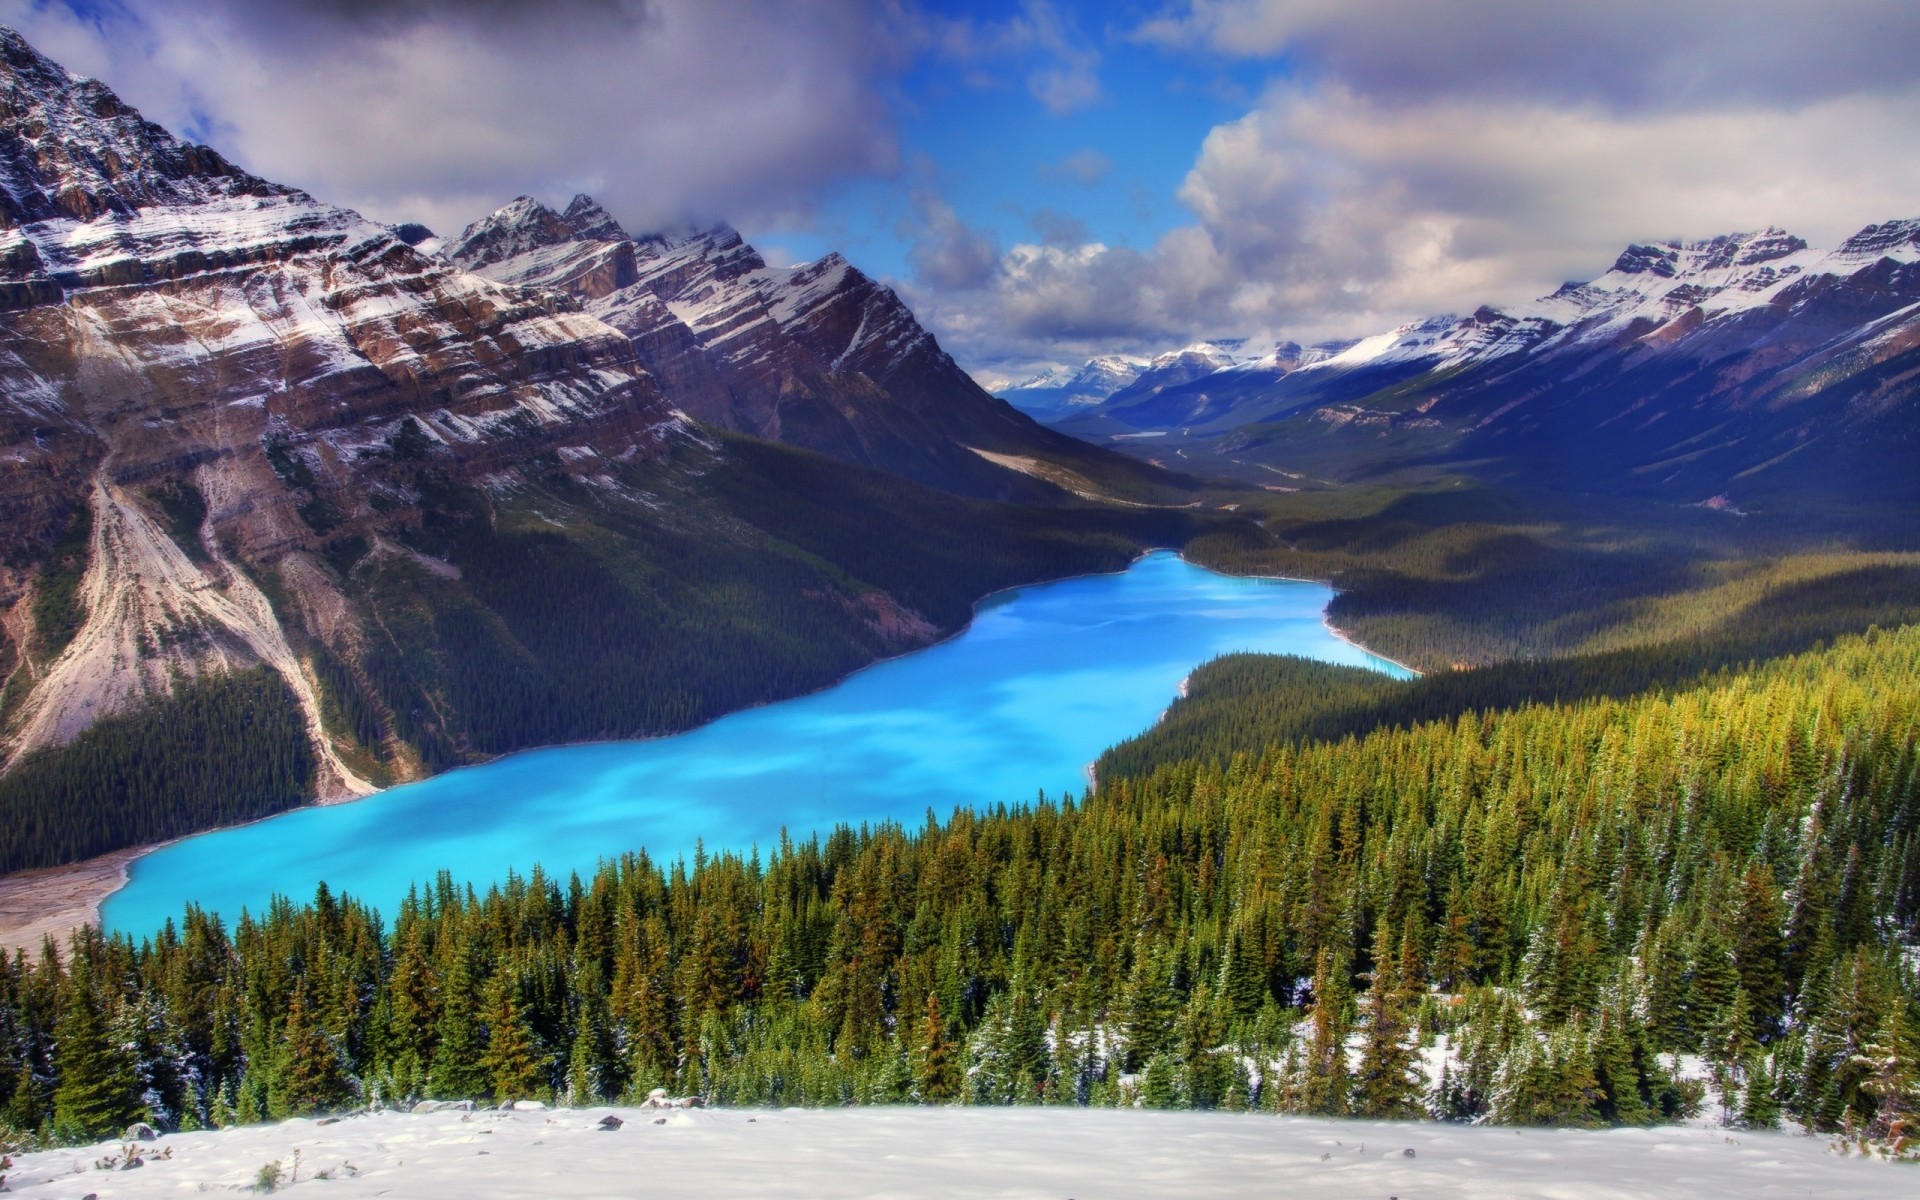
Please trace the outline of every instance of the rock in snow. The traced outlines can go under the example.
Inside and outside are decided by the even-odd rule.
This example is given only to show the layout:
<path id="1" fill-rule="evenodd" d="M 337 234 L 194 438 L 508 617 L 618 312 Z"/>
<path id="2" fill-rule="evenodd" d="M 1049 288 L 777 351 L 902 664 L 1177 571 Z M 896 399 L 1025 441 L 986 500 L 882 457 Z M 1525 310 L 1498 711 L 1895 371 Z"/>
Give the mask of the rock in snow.
<path id="1" fill-rule="evenodd" d="M 1413 1200 L 1544 1197 L 1573 1200 L 1621 1197 L 1911 1197 L 1915 1173 L 1904 1166 L 1837 1156 L 1821 1139 L 1684 1126 L 1596 1131 L 1522 1129 L 1199 1113 L 1039 1109 L 676 1110 L 657 1127 L 629 1108 L 360 1115 L 322 1129 L 311 1121 L 167 1136 L 172 1158 L 150 1158 L 137 1174 L 106 1173 L 89 1166 L 120 1144 L 17 1155 L 9 1193 L 67 1200 L 93 1190 L 100 1199 L 247 1191 L 268 1162 L 282 1167 L 282 1189 L 308 1189 L 315 1197 L 391 1196 L 427 1200 L 540 1197 L 556 1200 L 644 1193 L 703 1197 L 1024 1196 L 1046 1197 L 1283 1196 L 1294 1199 L 1400 1196 Z M 599 1138 L 610 1118 L 634 1125 L 617 1139 Z"/>

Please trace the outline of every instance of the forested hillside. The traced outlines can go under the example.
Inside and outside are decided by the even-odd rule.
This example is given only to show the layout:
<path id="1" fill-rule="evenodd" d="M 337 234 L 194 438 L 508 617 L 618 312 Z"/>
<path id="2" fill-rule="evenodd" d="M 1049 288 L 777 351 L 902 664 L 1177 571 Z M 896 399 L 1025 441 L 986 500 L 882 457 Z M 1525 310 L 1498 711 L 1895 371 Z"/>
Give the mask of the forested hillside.
<path id="1" fill-rule="evenodd" d="M 636 852 L 585 880 L 528 879 L 477 896 L 446 876 L 385 919 L 360 903 L 328 894 L 226 924 L 194 911 L 148 946 L 89 933 L 35 965 L 19 958 L 0 974 L 0 1112 L 18 1134 L 99 1135 L 138 1115 L 185 1126 L 338 1109 L 380 1098 L 622 1097 L 659 1085 L 724 1103 L 1021 1102 L 1227 1108 L 1593 1125 L 1659 1121 L 1699 1110 L 1709 1093 L 1673 1056 L 1700 1056 L 1733 1124 L 1801 1123 L 1897 1142 L 1911 1126 L 1920 1084 L 1920 989 L 1910 951 L 1920 914 L 1920 631 L 1912 626 L 1642 694 L 1492 709 L 1335 740 L 1279 740 L 1225 762 L 1183 761 L 1104 782 L 1095 796 L 954 816 L 913 831 L 883 827 L 664 867 Z M 1422 1075 L 1422 1047 L 1442 1069 Z"/>
<path id="2" fill-rule="evenodd" d="M 1228 514 L 1063 501 L 1050 508 L 971 500 L 788 446 L 722 434 L 715 441 L 678 446 L 664 462 L 628 467 L 616 483 L 582 484 L 552 460 L 530 460 L 518 487 L 493 491 L 460 483 L 429 457 L 401 468 L 418 515 L 389 538 L 340 537 L 322 556 L 245 576 L 265 594 L 314 690 L 327 745 L 361 778 L 382 786 L 514 750 L 571 741 L 648 736 L 685 730 L 733 710 L 818 689 L 877 659 L 921 647 L 964 626 L 977 599 L 1002 588 L 1082 573 L 1120 570 L 1147 547 L 1182 545 L 1202 531 L 1245 522 Z M 53 865 L 274 813 L 313 797 L 316 747 L 282 677 L 256 669 L 230 677 L 207 675 L 158 702 L 111 717 L 64 745 L 28 752 L 0 775 L 0 871 Z M 329 636 L 305 633 L 297 580 L 324 576 L 341 605 Z M 178 542 L 199 547 L 192 521 Z"/>

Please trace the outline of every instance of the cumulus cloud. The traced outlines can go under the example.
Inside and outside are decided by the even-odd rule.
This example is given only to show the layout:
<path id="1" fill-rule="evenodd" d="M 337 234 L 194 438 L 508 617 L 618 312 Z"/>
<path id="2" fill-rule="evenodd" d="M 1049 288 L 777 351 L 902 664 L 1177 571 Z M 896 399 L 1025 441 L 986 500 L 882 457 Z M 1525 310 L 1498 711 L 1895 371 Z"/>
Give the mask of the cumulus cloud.
<path id="1" fill-rule="evenodd" d="M 593 193 L 636 229 L 690 217 L 727 216 L 742 222 L 774 219 L 850 175 L 892 172 L 899 153 L 880 87 L 907 51 L 907 39 L 886 0 L 219 0 L 132 0 L 84 15 L 47 0 L 0 0 L 0 17 L 74 69 L 103 77 L 151 118 L 219 148 L 249 169 L 387 220 L 423 219 L 445 233 L 521 192 L 562 199 L 576 189 Z"/>
<path id="2" fill-rule="evenodd" d="M 1243 116 L 1211 130 L 1178 194 L 1192 219 L 1143 252 L 1102 246 L 1020 245 L 1010 248 L 989 292 L 970 302 L 918 296 L 958 333 L 963 362 L 1024 361 L 1119 349 L 1149 350 L 1216 333 L 1312 339 L 1356 335 L 1429 314 L 1518 302 L 1604 270 L 1625 243 L 1779 225 L 1826 245 L 1871 222 L 1920 212 L 1920 6 L 1853 0 L 1810 6 L 1765 0 L 1556 5 L 1510 0 L 1441 5 L 1376 0 L 1198 0 L 1139 31 L 1146 40 L 1285 62 L 1286 71 Z"/>

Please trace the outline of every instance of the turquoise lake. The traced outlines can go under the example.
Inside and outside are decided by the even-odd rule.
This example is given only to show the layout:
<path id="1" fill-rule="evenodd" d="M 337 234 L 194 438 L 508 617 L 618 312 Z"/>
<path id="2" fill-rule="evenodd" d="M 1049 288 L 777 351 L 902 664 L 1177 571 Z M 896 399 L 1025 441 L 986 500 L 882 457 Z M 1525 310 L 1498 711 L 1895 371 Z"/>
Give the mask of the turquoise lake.
<path id="1" fill-rule="evenodd" d="M 1402 668 L 1338 639 L 1322 624 L 1331 589 L 1311 582 L 1227 577 L 1191 565 L 1171 552 L 1154 552 L 1123 572 L 1018 588 L 982 600 L 971 626 L 948 642 L 862 670 L 826 691 L 733 714 L 682 735 L 643 741 L 588 744 L 525 752 L 340 805 L 300 809 L 271 819 L 182 841 L 136 861 L 128 884 L 103 905 L 106 927 L 144 936 L 192 901 L 232 919 L 243 907 L 259 913 L 276 892 L 304 901 L 322 880 L 391 914 L 412 883 L 430 881 L 441 868 L 478 887 L 540 864 L 550 875 L 587 874 L 602 860 L 643 846 L 660 862 L 691 854 L 699 840 L 710 850 L 774 847 L 784 826 L 797 841 L 837 825 L 892 819 L 912 827 L 960 806 L 1023 802 L 1087 788 L 1087 767 L 1107 746 L 1152 726 L 1194 666 L 1234 650 L 1287 653 L 1407 675 Z"/>

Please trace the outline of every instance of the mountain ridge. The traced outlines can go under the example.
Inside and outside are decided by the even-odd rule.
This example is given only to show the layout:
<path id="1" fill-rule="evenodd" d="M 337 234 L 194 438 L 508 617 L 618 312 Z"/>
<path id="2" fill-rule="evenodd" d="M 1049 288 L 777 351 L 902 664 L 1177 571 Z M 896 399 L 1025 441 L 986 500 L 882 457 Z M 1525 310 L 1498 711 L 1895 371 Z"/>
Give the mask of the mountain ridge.
<path id="1" fill-rule="evenodd" d="M 1813 477 L 1847 496 L 1900 485 L 1898 454 L 1914 452 L 1920 331 L 1920 219 L 1872 224 L 1827 251 L 1776 228 L 1699 240 L 1630 245 L 1603 274 L 1520 306 L 1418 320 L 1383 333 L 1301 351 L 1290 345 L 1151 392 L 1125 389 L 1057 424 L 1084 437 L 1163 430 L 1153 452 L 1176 446 L 1190 457 L 1352 476 L 1383 463 L 1439 469 L 1474 461 L 1497 480 L 1649 493 L 1697 503 L 1725 494 L 1758 501 L 1784 496 Z M 1784 455 L 1806 463 L 1802 476 L 1777 471 Z"/>
<path id="2" fill-rule="evenodd" d="M 451 262 L 497 282 L 560 292 L 632 339 L 642 362 L 679 407 L 706 424 L 802 446 L 849 462 L 886 469 L 960 494 L 1038 502 L 1057 494 L 1041 479 L 993 465 L 1017 457 L 1060 463 L 1083 475 L 1104 475 L 1125 493 L 1153 488 L 1127 461 L 1053 433 L 979 387 L 949 356 L 894 291 L 835 252 L 805 264 L 774 268 L 728 224 L 629 235 L 598 203 L 581 193 L 562 212 L 524 195 L 470 225 L 439 251 Z"/>

